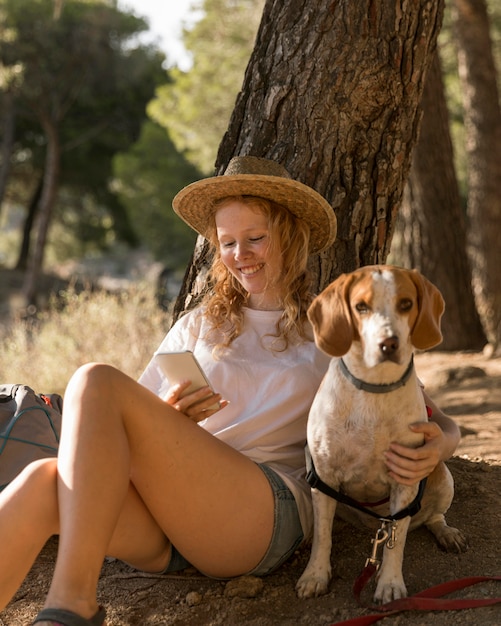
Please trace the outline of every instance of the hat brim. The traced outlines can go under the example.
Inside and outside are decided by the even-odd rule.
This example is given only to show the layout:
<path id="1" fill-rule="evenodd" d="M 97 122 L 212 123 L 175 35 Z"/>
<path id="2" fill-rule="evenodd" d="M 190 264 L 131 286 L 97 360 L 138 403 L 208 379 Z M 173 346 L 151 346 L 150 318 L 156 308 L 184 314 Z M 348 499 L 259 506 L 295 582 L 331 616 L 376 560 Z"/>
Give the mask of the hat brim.
<path id="1" fill-rule="evenodd" d="M 173 199 L 173 210 L 191 227 L 206 238 L 211 226 L 210 221 L 216 202 L 228 196 L 239 195 L 250 195 L 269 199 L 285 207 L 298 218 L 306 221 L 310 227 L 310 253 L 318 253 L 332 245 L 336 237 L 337 225 L 335 214 L 329 203 L 314 189 L 297 181 L 283 177 L 251 174 L 241 174 L 228 176 L 223 175 L 200 180 L 185 187 Z"/>

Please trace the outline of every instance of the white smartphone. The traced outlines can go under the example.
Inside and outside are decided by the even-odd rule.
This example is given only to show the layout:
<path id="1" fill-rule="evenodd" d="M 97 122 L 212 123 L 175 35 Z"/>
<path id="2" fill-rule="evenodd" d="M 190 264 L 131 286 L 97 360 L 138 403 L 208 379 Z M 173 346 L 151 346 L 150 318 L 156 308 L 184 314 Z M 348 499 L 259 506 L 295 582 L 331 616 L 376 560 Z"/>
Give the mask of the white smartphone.
<path id="1" fill-rule="evenodd" d="M 213 391 L 212 387 L 196 358 L 191 351 L 183 351 L 181 352 L 175 352 L 157 353 L 154 358 L 171 385 L 177 384 L 183 381 L 191 380 L 190 386 L 183 392 L 182 397 L 207 385 Z M 219 402 L 208 408 L 220 408 Z"/>

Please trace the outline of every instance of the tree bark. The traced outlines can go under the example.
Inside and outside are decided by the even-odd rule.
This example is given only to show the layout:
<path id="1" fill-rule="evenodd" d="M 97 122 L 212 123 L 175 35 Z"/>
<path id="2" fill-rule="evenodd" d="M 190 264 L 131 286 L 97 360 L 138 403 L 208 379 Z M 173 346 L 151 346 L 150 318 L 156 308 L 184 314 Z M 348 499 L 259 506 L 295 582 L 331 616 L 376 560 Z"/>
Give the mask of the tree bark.
<path id="1" fill-rule="evenodd" d="M 27 213 L 23 228 L 23 236 L 15 269 L 25 271 L 28 267 L 31 244 L 31 236 L 36 217 L 38 213 L 42 189 L 43 187 L 43 178 L 41 178 L 36 187 L 29 204 Z"/>
<path id="2" fill-rule="evenodd" d="M 3 103 L 4 113 L 2 123 L 2 140 L 0 148 L 0 209 L 4 198 L 10 171 L 11 159 L 15 133 L 15 124 L 16 112 L 14 95 L 12 91 L 7 91 L 3 93 Z"/>
<path id="3" fill-rule="evenodd" d="M 216 173 L 221 174 L 233 155 L 252 155 L 272 158 L 286 167 L 293 177 L 313 187 L 330 202 L 338 218 L 338 237 L 332 248 L 311 259 L 315 290 L 320 290 L 341 273 L 368 264 L 384 262 L 389 252 L 395 217 L 399 207 L 410 164 L 410 155 L 417 136 L 420 117 L 419 107 L 426 70 L 435 47 L 443 13 L 443 1 L 421 0 L 410 3 L 362 0 L 356 2 L 299 0 L 267 0 L 255 45 L 228 129 L 221 143 L 216 163 Z M 174 314 L 195 303 L 200 280 L 199 271 L 188 271 Z M 194 268 L 204 267 L 207 246 L 199 240 L 194 255 Z"/>
<path id="4" fill-rule="evenodd" d="M 47 141 L 47 148 L 42 190 L 40 199 L 38 224 L 35 245 L 23 286 L 23 294 L 27 305 L 36 305 L 37 295 L 37 288 L 42 270 L 46 242 L 52 211 L 56 198 L 60 167 L 60 142 L 58 128 L 51 120 L 43 119 L 42 123 Z"/>
<path id="5" fill-rule="evenodd" d="M 467 212 L 469 220 L 469 252 L 472 266 L 473 284 L 477 307 L 489 342 L 497 355 L 501 352 L 501 249 L 499 243 L 499 231 L 501 215 L 501 111 L 489 27 L 489 22 L 485 0 L 454 0 L 454 21 L 458 46 L 458 63 L 463 95 L 468 164 L 468 193 Z"/>
<path id="6" fill-rule="evenodd" d="M 391 254 L 397 264 L 418 269 L 437 285 L 446 301 L 446 310 L 442 321 L 443 341 L 440 350 L 478 350 L 484 347 L 486 340 L 475 304 L 471 281 L 471 272 L 466 252 L 466 221 L 462 206 L 454 167 L 452 142 L 450 137 L 448 113 L 444 92 L 439 54 L 436 52 L 428 73 L 422 98 L 423 116 L 419 137 L 413 152 L 410 174 L 398 218 Z"/>

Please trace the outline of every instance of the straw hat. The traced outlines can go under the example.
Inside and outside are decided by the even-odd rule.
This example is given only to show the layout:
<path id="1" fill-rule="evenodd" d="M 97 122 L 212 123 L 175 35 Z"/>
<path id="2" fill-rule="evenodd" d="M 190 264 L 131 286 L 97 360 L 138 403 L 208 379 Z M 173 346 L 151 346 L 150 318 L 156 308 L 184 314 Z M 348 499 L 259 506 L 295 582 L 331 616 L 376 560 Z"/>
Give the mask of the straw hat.
<path id="1" fill-rule="evenodd" d="M 331 245 L 335 241 L 337 227 L 336 218 L 331 206 L 320 194 L 310 187 L 292 179 L 287 171 L 276 162 L 263 158 L 248 156 L 233 157 L 223 175 L 204 179 L 193 183 L 182 189 L 173 200 L 174 211 L 191 227 L 200 234 L 206 237 L 209 230 L 210 218 L 214 211 L 214 203 L 228 196 L 239 195 L 250 195 L 269 199 L 285 207 L 298 218 L 306 221 L 310 227 L 310 253 L 318 253 Z"/>

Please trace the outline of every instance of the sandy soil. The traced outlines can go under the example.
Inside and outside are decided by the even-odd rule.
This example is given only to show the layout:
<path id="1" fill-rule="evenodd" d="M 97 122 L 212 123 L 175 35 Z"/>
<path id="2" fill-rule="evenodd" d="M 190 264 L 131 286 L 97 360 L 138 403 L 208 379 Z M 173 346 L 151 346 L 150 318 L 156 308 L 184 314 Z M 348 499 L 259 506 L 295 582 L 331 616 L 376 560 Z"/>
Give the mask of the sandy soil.
<path id="1" fill-rule="evenodd" d="M 264 579 L 240 579 L 227 583 L 209 580 L 192 570 L 173 576 L 154 576 L 141 574 L 118 562 L 104 563 L 98 596 L 108 611 L 107 626 L 199 625 L 288 626 L 293 624 L 324 626 L 369 613 L 358 605 L 352 593 L 352 585 L 360 572 L 370 551 L 371 533 L 336 520 L 333 559 L 334 576 L 329 593 L 321 598 L 304 601 L 296 597 L 294 587 L 307 561 L 309 550 L 306 546 L 275 574 Z M 417 370 L 435 401 L 461 425 L 463 438 L 456 455 L 449 463 L 456 485 L 455 499 L 448 515 L 448 522 L 467 533 L 470 546 L 465 554 L 445 554 L 438 549 L 431 535 L 422 528 L 408 535 L 404 565 L 404 574 L 410 595 L 442 582 L 464 577 L 500 575 L 501 471 L 501 359 L 487 359 L 481 354 L 434 352 L 417 356 Z M 57 543 L 54 538 L 47 545 L 24 584 L 8 607 L 0 615 L 0 625 L 16 626 L 29 624 L 41 606 L 51 575 Z M 384 618 L 384 625 L 440 626 L 499 626 L 501 622 L 501 603 L 495 606 L 460 611 L 412 612 Z M 500 583 L 489 582 L 455 593 L 460 598 L 480 598 L 501 597 Z M 370 601 L 370 586 L 364 600 Z"/>

